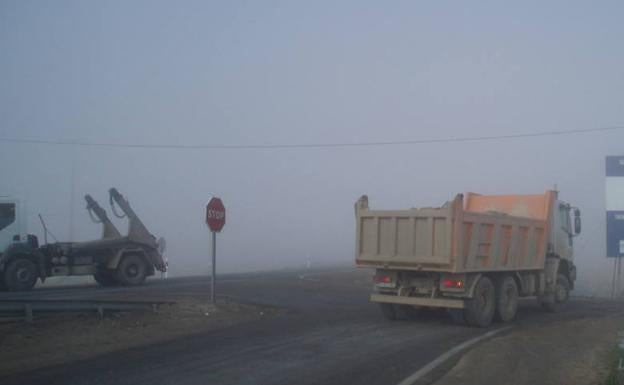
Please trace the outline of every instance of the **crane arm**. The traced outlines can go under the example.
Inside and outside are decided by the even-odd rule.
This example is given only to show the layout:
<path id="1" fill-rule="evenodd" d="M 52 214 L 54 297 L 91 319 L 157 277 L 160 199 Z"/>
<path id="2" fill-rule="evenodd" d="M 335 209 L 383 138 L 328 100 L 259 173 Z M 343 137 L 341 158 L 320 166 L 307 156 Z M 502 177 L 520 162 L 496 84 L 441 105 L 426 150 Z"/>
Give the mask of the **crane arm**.
<path id="1" fill-rule="evenodd" d="M 157 248 L 156 238 L 150 233 L 131 207 L 127 200 L 120 194 L 116 188 L 109 189 L 110 203 L 113 208 L 115 203 L 123 211 L 129 222 L 128 233 L 128 238 L 134 241 Z"/>
<path id="2" fill-rule="evenodd" d="M 121 234 L 110 220 L 105 210 L 88 194 L 84 198 L 87 203 L 86 207 L 93 221 L 97 223 L 101 223 L 103 226 L 103 232 L 102 239 L 112 238 L 116 238 L 121 237 Z M 93 216 L 94 214 L 97 218 L 97 221 Z"/>

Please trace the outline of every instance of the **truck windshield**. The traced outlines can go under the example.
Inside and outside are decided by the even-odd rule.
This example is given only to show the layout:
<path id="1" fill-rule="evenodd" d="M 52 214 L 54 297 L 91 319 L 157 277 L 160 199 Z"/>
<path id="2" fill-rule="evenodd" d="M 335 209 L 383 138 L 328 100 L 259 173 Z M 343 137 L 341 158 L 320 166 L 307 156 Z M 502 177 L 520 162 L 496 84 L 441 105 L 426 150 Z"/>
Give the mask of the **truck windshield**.
<path id="1" fill-rule="evenodd" d="M 0 231 L 15 221 L 15 203 L 0 203 Z"/>
<path id="2" fill-rule="evenodd" d="M 571 232 L 569 210 L 566 205 L 560 205 L 559 207 L 560 221 L 560 225 L 562 229 L 566 232 L 570 234 Z"/>
<path id="3" fill-rule="evenodd" d="M 11 224 L 15 221 L 15 204 L 11 203 L 0 203 L 0 230 L 2 230 Z"/>

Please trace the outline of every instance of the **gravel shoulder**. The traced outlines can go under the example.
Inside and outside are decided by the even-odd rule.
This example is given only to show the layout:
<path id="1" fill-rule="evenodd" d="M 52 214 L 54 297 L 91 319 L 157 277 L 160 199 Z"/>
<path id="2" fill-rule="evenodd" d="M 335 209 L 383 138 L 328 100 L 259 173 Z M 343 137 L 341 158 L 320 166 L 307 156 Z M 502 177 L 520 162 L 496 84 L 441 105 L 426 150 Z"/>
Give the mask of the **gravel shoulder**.
<path id="1" fill-rule="evenodd" d="M 597 317 L 555 321 L 525 325 L 521 324 L 509 333 L 481 344 L 464 355 L 453 368 L 435 383 L 436 385 L 495 384 L 529 385 L 540 384 L 566 384 L 571 385 L 604 384 L 609 374 L 609 355 L 614 346 L 618 331 L 624 330 L 624 314 L 621 310 Z"/>
<path id="2" fill-rule="evenodd" d="M 284 311 L 277 308 L 223 300 L 219 301 L 216 307 L 211 307 L 200 301 L 189 299 L 177 300 L 176 305 L 163 307 L 157 311 L 127 312 L 109 314 L 101 318 L 96 314 L 61 315 L 37 319 L 32 325 L 21 322 L 0 324 L 0 374 L 7 375 L 30 371 L 36 369 L 95 357 L 104 354 L 176 339 L 238 324 L 272 316 Z"/>

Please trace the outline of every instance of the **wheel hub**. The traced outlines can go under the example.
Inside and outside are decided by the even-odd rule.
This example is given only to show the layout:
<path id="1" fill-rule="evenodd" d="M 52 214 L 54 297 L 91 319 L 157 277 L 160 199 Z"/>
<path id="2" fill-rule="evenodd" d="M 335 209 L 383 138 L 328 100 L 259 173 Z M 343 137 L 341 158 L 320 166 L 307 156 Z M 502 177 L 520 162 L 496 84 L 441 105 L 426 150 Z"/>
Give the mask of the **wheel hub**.
<path id="1" fill-rule="evenodd" d="M 479 293 L 477 304 L 478 302 L 478 308 L 481 312 L 482 311 L 486 308 L 486 304 L 487 300 L 486 297 L 486 293 L 483 292 Z"/>
<path id="2" fill-rule="evenodd" d="M 19 268 L 16 272 L 16 277 L 19 282 L 28 282 L 30 279 L 30 272 L 25 268 Z"/>
<path id="3" fill-rule="evenodd" d="M 136 277 L 138 274 L 138 267 L 135 265 L 130 265 L 127 270 L 128 275 L 132 277 Z"/>

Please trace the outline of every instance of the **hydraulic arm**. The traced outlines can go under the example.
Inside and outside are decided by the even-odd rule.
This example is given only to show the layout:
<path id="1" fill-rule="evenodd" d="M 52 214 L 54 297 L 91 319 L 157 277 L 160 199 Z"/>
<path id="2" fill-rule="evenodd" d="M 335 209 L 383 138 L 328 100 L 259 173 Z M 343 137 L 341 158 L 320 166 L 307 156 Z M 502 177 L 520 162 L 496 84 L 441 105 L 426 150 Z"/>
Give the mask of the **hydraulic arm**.
<path id="1" fill-rule="evenodd" d="M 113 238 L 117 238 L 121 237 L 121 234 L 110 220 L 105 210 L 88 194 L 84 197 L 87 203 L 86 207 L 91 218 L 95 223 L 101 223 L 103 226 L 103 232 L 102 239 Z"/>
<path id="2" fill-rule="evenodd" d="M 129 222 L 128 233 L 127 237 L 132 241 L 146 245 L 156 249 L 159 247 L 156 239 L 147 229 L 131 207 L 127 200 L 123 196 L 122 194 L 118 192 L 116 188 L 111 188 L 109 191 L 110 202 L 114 215 L 120 218 L 127 217 Z M 119 215 L 115 208 L 115 202 L 123 212 L 125 215 Z"/>

